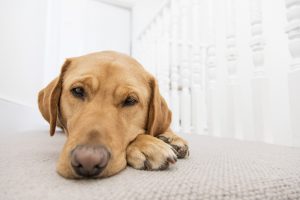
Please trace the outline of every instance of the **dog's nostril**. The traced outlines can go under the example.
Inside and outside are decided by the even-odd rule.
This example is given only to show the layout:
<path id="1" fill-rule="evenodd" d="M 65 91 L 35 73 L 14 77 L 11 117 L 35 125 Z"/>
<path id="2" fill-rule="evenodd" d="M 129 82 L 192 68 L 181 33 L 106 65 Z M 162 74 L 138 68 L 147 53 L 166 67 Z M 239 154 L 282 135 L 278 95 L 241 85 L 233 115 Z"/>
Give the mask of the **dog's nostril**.
<path id="1" fill-rule="evenodd" d="M 98 165 L 95 165 L 94 168 L 98 169 L 102 168 Z"/>
<path id="2" fill-rule="evenodd" d="M 103 170 L 106 166 L 109 160 L 110 156 L 110 155 L 108 151 L 105 147 L 101 146 L 93 146 L 84 145 L 76 147 L 72 152 L 71 155 L 71 164 L 74 170 L 78 175 L 86 177 L 91 177 L 99 175 Z"/>

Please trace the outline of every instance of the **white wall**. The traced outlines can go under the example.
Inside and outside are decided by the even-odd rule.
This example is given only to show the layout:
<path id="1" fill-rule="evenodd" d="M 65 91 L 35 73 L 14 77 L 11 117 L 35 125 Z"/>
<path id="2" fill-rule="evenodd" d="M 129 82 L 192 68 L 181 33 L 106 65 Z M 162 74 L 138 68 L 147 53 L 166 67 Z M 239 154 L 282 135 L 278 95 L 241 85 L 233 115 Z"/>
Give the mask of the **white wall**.
<path id="1" fill-rule="evenodd" d="M 131 21 L 130 10 L 94 0 L 29 0 L 25 1 L 21 0 L 0 0 L 0 7 L 0 98 L 30 106 L 36 106 L 37 98 L 37 92 L 52 79 L 58 75 L 62 63 L 66 57 L 71 57 L 80 55 L 95 51 L 107 50 L 107 49 L 120 51 L 129 54 L 130 52 L 130 27 Z"/>
<path id="2" fill-rule="evenodd" d="M 96 51 L 110 49 L 119 51 L 125 53 L 130 54 L 130 50 L 131 46 L 130 42 L 131 34 L 131 14 L 130 10 L 95 1 L 88 1 L 87 7 L 87 11 L 85 35 L 86 40 L 85 47 L 84 46 L 86 52 Z M 101 19 L 103 20 L 96 20 Z"/>
<path id="3" fill-rule="evenodd" d="M 49 0 L 48 15 L 50 20 L 48 28 L 47 47 L 44 77 L 44 83 L 47 83 L 58 75 L 61 65 L 65 58 L 77 56 L 92 52 L 106 50 L 114 50 L 129 54 L 131 46 L 130 42 L 131 24 L 131 15 L 130 10 L 120 7 L 115 6 L 95 0 L 66 0 L 62 1 L 58 0 Z"/>
<path id="4" fill-rule="evenodd" d="M 36 0 L 29 0 L 25 1 L 21 0 L 1 0 L 0 3 L 0 98 L 18 102 L 27 105 L 32 105 L 36 102 L 37 94 L 43 80 L 43 68 L 45 32 L 46 12 L 46 1 Z"/>

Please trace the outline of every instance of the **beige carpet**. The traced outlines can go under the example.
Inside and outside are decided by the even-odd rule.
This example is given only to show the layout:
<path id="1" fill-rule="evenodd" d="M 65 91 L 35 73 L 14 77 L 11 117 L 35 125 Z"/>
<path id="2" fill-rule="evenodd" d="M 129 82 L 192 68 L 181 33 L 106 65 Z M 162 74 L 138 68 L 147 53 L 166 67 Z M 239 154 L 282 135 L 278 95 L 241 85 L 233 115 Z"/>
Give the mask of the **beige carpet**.
<path id="1" fill-rule="evenodd" d="M 280 200 L 289 199 L 300 199 L 300 148 L 294 148 L 225 139 L 219 139 L 203 136 L 194 135 L 184 136 L 190 142 L 191 154 L 190 158 L 186 160 L 180 160 L 167 171 L 151 172 L 135 170 L 129 167 L 116 176 L 100 180 L 83 180 L 77 181 L 64 179 L 55 173 L 55 164 L 65 139 L 61 133 L 50 138 L 46 128 L 41 130 L 9 134 L 0 133 L 0 200 L 32 200 L 36 199 L 45 200 L 49 199 L 62 200 L 97 200 L 130 200 L 139 199 L 143 200 L 174 199 L 184 200 L 189 199 L 248 199 L 276 199 Z"/>

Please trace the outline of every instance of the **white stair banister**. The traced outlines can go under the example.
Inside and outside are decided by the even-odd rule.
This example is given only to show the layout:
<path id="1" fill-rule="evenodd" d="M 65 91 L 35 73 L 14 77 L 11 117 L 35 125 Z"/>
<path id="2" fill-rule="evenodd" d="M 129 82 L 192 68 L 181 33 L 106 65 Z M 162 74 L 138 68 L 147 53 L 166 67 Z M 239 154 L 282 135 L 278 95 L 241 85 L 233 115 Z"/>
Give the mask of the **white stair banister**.
<path id="1" fill-rule="evenodd" d="M 157 8 L 143 30 L 138 35 L 138 41 L 133 38 L 133 51 L 158 79 L 162 95 L 166 98 L 173 113 L 172 128 L 179 133 L 204 133 L 207 129 L 209 135 L 259 141 L 280 144 L 291 144 L 300 145 L 300 40 L 300 0 L 283 0 L 286 4 L 286 13 L 282 13 L 284 9 L 279 1 L 275 1 L 271 4 L 266 0 L 249 0 L 245 2 L 234 0 L 165 0 L 157 3 Z M 286 36 L 284 33 L 282 23 L 285 14 L 287 19 Z M 138 4 L 143 7 L 147 9 L 143 3 Z M 136 15 L 143 17 L 143 12 Z M 291 56 L 291 62 L 289 62 L 289 52 Z M 284 72 L 288 72 L 286 77 Z M 289 42 L 288 46 L 285 42 Z"/>
<path id="2" fill-rule="evenodd" d="M 170 24 L 170 11 L 169 6 L 166 5 L 164 9 L 162 11 L 162 18 L 163 16 L 162 23 L 162 52 L 161 57 L 162 55 L 161 62 L 162 71 L 161 69 L 162 77 L 162 81 L 163 95 L 167 103 L 170 104 L 170 77 L 169 79 L 170 73 L 170 55 L 169 57 L 170 51 L 170 28 L 169 30 Z"/>
<path id="3" fill-rule="evenodd" d="M 218 109 L 219 111 L 218 104 L 218 97 L 216 85 L 216 80 L 217 82 L 216 76 L 216 72 L 217 68 L 216 63 L 216 49 L 214 44 L 212 44 L 208 46 L 207 51 L 207 74 L 208 78 L 207 91 L 207 115 L 208 134 L 214 136 L 220 136 L 220 121 L 219 114 Z"/>
<path id="4" fill-rule="evenodd" d="M 150 54 L 151 62 L 148 63 L 152 64 L 150 66 L 151 70 L 150 72 L 154 75 L 156 75 L 156 59 L 157 61 L 156 56 L 156 37 L 155 30 L 156 32 L 155 28 L 156 28 L 154 21 L 149 27 L 149 38 Z"/>
<path id="5" fill-rule="evenodd" d="M 181 39 L 181 52 L 180 50 L 181 56 L 180 68 L 181 82 L 182 87 L 181 96 L 181 118 L 180 116 L 181 124 L 181 131 L 184 133 L 190 133 L 191 129 L 191 111 L 190 78 L 190 58 L 189 29 L 189 16 L 188 18 L 189 12 L 189 1 L 183 0 L 180 1 L 181 5 Z"/>
<path id="6" fill-rule="evenodd" d="M 143 46 L 141 55 L 142 53 L 143 55 L 143 62 L 145 63 L 143 63 L 148 70 L 151 66 L 152 68 L 151 49 L 151 33 L 149 28 L 148 28 L 145 33 L 143 41 Z"/>
<path id="7" fill-rule="evenodd" d="M 288 24 L 286 30 L 288 35 L 289 43 L 289 49 L 292 59 L 289 69 L 288 76 L 289 95 L 290 107 L 290 113 L 291 125 L 293 141 L 294 145 L 300 146 L 300 88 L 299 90 L 300 82 L 300 0 L 286 0 L 287 16 Z"/>
<path id="8" fill-rule="evenodd" d="M 207 78 L 207 90 L 206 94 L 207 94 L 206 98 L 207 106 L 207 122 L 208 134 L 214 136 L 220 136 L 220 121 L 219 114 L 218 95 L 216 86 L 217 76 L 217 67 L 216 56 L 215 27 L 214 4 L 215 6 L 214 0 L 206 0 L 205 2 L 208 8 L 207 18 L 208 20 L 208 25 L 207 23 L 208 31 L 207 37 L 208 43 L 206 56 Z"/>
<path id="9" fill-rule="evenodd" d="M 178 0 L 172 0 L 171 3 L 171 10 L 172 14 L 171 21 L 171 50 L 170 54 L 171 76 L 171 92 L 170 105 L 172 112 L 172 127 L 174 131 L 178 132 L 180 131 L 179 118 L 179 102 L 178 83 L 179 77 L 178 73 L 179 61 L 179 50 L 178 46 L 179 46 L 178 42 L 179 38 L 178 31 L 179 33 L 179 18 L 180 20 L 179 11 L 179 7 Z"/>
<path id="10" fill-rule="evenodd" d="M 253 115 L 254 128 L 253 130 L 254 134 L 253 135 L 254 138 L 248 138 L 251 139 L 260 140 L 272 143 L 273 139 L 270 128 L 270 109 L 269 84 L 269 80 L 266 75 L 264 67 L 264 52 L 265 40 L 263 36 L 263 30 L 262 21 L 263 23 L 262 14 L 262 4 L 261 0 L 250 0 L 250 8 L 251 30 L 251 34 L 252 38 L 250 43 L 250 47 L 252 50 L 254 70 L 252 81 Z"/>
<path id="11" fill-rule="evenodd" d="M 157 24 L 157 31 L 156 35 L 157 41 L 156 45 L 157 45 L 156 53 L 157 57 L 157 71 L 156 76 L 158 80 L 161 95 L 167 100 L 166 97 L 166 91 L 167 89 L 165 83 L 165 67 L 166 69 L 165 63 L 165 59 L 166 59 L 165 55 L 166 47 L 165 42 L 165 38 L 163 37 L 163 33 L 164 23 L 163 25 L 164 19 L 164 14 L 163 9 L 158 15 L 156 18 Z"/>
<path id="12" fill-rule="evenodd" d="M 201 22 L 201 0 L 193 0 L 192 3 L 192 52 L 191 61 L 192 69 L 191 67 L 192 72 L 191 79 L 192 80 L 191 87 L 191 94 L 192 114 L 192 118 L 191 122 L 192 124 L 193 132 L 199 134 L 203 134 L 204 126 L 204 119 L 203 115 L 204 105 L 203 79 L 202 77 L 203 65 L 203 44 L 201 44 L 201 39 L 202 39 L 200 30 Z"/>
<path id="13" fill-rule="evenodd" d="M 238 54 L 236 34 L 236 0 L 227 0 L 227 29 L 226 42 L 227 52 L 226 56 L 227 60 L 227 67 L 228 77 L 227 94 L 226 119 L 227 131 L 225 131 L 224 136 L 228 137 L 232 137 L 242 139 L 243 137 L 242 124 L 243 124 L 242 120 L 243 110 L 242 112 L 243 107 L 241 106 L 242 102 L 241 93 L 240 83 L 239 83 L 237 66 L 238 60 Z"/>

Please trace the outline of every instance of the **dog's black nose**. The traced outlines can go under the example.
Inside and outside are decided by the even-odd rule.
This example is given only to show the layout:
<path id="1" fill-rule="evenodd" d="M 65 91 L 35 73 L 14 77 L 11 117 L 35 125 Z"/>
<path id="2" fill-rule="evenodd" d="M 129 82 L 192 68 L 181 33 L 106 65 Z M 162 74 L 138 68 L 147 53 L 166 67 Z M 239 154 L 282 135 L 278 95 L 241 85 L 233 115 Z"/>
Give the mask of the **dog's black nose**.
<path id="1" fill-rule="evenodd" d="M 105 147 L 101 146 L 79 145 L 81 146 L 78 146 L 72 151 L 71 156 L 71 164 L 74 170 L 78 175 L 86 177 L 93 177 L 99 175 L 103 170 L 106 166 L 110 158 L 110 154 L 108 150 Z"/>

